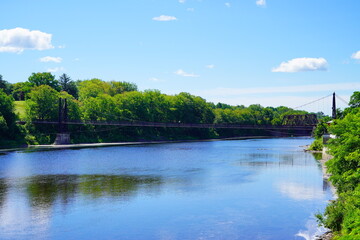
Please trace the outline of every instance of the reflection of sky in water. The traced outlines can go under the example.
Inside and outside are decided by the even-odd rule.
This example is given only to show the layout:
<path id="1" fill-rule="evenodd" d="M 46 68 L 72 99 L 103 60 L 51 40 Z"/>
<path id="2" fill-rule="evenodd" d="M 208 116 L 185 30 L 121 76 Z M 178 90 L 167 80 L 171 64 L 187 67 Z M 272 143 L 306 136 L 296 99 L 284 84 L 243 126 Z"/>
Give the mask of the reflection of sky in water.
<path id="1" fill-rule="evenodd" d="M 325 228 L 321 227 L 318 226 L 318 222 L 312 217 L 307 221 L 306 226 L 306 230 L 300 230 L 295 236 L 301 237 L 306 240 L 312 240 L 316 239 L 316 237 L 321 235 L 327 231 Z"/>
<path id="2" fill-rule="evenodd" d="M 323 185 L 321 170 L 311 154 L 303 152 L 299 146 L 308 144 L 311 139 L 266 139 L 262 140 L 202 142 L 103 148 L 23 153 L 19 152 L 0 156 L 0 239 L 104 239 L 104 232 L 107 239 L 277 239 L 307 239 L 312 233 L 307 232 L 305 225 L 312 213 L 322 211 L 331 195 L 330 190 Z"/>
<path id="3" fill-rule="evenodd" d="M 277 186 L 278 187 L 280 192 L 286 196 L 292 199 L 297 200 L 310 200 L 323 199 L 325 194 L 321 189 L 310 186 L 305 186 L 305 185 L 292 182 L 281 182 L 283 183 L 278 183 Z"/>
<path id="4" fill-rule="evenodd" d="M 16 239 L 46 239 L 48 238 L 50 223 L 51 221 L 52 209 L 38 208 L 29 209 L 29 207 L 26 196 L 24 196 L 24 193 L 16 191 L 11 191 L 6 197 L 1 207 L 0 214 L 0 227 L 1 232 L 0 237 L 2 239 L 13 239 L 16 235 Z"/>

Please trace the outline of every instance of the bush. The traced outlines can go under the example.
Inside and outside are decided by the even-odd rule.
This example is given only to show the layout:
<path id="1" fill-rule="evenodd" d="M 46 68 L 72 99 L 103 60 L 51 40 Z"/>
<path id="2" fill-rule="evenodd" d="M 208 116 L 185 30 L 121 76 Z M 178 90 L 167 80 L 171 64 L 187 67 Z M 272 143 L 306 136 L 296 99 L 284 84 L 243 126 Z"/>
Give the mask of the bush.
<path id="1" fill-rule="evenodd" d="M 322 151 L 323 147 L 323 143 L 322 138 L 318 138 L 320 139 L 315 139 L 313 143 L 310 145 L 309 150 L 316 151 Z"/>

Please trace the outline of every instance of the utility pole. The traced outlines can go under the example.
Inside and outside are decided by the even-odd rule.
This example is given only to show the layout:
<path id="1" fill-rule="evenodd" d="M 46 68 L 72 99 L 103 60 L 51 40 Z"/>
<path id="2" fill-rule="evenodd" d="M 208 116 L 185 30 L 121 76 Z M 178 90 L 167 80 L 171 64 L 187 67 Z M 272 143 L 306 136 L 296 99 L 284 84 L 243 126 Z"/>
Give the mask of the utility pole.
<path id="1" fill-rule="evenodd" d="M 333 95 L 332 108 L 332 118 L 335 119 L 336 119 L 336 95 L 334 91 Z"/>

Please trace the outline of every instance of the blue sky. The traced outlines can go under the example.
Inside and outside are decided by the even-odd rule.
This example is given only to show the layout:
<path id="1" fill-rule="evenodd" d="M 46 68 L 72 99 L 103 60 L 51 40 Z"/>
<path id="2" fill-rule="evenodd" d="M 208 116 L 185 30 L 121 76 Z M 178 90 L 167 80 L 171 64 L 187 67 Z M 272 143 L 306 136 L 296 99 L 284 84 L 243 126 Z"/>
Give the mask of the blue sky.
<path id="1" fill-rule="evenodd" d="M 335 91 L 343 98 L 348 100 L 353 91 L 360 90 L 360 0 L 290 0 L 127 0 L 117 1 L 65 0 L 2 0 L 0 4 L 2 11 L 0 18 L 0 72 L 6 80 L 13 83 L 26 80 L 34 72 L 50 71 L 57 76 L 65 72 L 75 80 L 82 79 L 100 78 L 106 81 L 113 80 L 135 82 L 140 90 L 151 89 L 158 89 L 167 94 L 175 94 L 183 91 L 202 96 L 209 101 L 248 105 L 258 103 L 264 106 L 277 106 L 282 105 L 295 107 L 330 94 Z M 330 104 L 329 100 L 323 103 L 324 107 Z"/>

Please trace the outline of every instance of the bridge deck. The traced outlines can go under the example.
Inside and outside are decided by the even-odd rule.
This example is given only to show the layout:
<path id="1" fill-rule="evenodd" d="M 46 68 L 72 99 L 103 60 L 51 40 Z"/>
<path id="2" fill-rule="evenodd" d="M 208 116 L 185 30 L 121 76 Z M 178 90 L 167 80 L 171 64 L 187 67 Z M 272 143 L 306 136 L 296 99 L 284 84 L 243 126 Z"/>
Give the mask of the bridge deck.
<path id="1" fill-rule="evenodd" d="M 68 121 L 66 122 L 62 122 L 62 124 L 71 125 L 94 125 L 113 126 L 136 127 L 152 127 L 175 128 L 205 128 L 228 129 L 247 129 L 270 130 L 303 130 L 308 131 L 312 130 L 316 125 L 304 125 L 300 126 L 284 125 L 254 125 L 232 124 L 225 124 L 191 123 L 175 123 L 153 122 L 131 121 Z M 59 121 L 46 121 L 36 120 L 31 123 L 38 124 L 59 124 Z M 24 124 L 27 122 L 22 121 L 18 121 L 19 124 Z"/>

